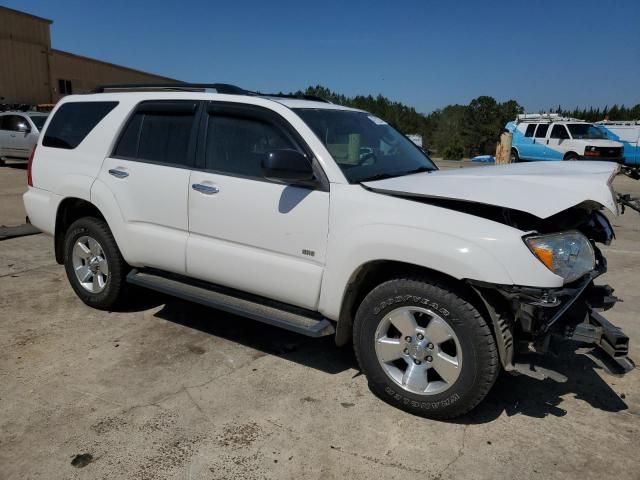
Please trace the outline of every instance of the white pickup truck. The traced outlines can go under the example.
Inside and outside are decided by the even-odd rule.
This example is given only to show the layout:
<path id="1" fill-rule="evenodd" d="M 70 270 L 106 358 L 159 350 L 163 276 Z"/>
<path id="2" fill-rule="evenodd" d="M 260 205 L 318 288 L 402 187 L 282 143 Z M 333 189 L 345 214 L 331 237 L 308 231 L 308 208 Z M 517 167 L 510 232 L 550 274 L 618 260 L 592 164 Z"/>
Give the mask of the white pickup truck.
<path id="1" fill-rule="evenodd" d="M 596 244 L 612 242 L 613 230 L 601 210 L 618 211 L 611 183 L 619 168 L 612 162 L 555 162 L 442 171 L 416 146 L 384 121 L 365 112 L 314 99 L 260 94 L 221 83 L 103 87 L 93 94 L 67 96 L 56 106 L 30 159 L 25 204 L 31 223 L 54 238 L 56 260 L 64 265 L 73 290 L 89 307 L 113 309 L 123 302 L 133 283 L 311 336 L 333 335 L 340 346 L 352 340 L 358 360 L 373 392 L 397 407 L 432 418 L 450 418 L 468 412 L 484 398 L 501 370 L 540 377 L 561 375 L 531 366 L 556 340 L 580 340 L 603 352 L 610 368 L 624 373 L 632 368 L 626 336 L 595 311 L 615 304 L 610 287 L 594 285 L 593 279 L 606 270 L 606 263 Z"/>

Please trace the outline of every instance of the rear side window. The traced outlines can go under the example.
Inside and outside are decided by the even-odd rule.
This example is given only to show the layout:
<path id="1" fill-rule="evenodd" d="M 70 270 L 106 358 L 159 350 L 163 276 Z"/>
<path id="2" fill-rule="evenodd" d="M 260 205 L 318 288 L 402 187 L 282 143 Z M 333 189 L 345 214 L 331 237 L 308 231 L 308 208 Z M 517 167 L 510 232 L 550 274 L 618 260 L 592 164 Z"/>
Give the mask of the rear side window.
<path id="1" fill-rule="evenodd" d="M 51 121 L 47 129 L 42 143 L 44 146 L 65 149 L 73 149 L 77 147 L 103 118 L 117 106 L 118 102 L 75 102 L 62 105 L 57 111 Z"/>
<path id="2" fill-rule="evenodd" d="M 545 138 L 549 127 L 549 124 L 539 124 L 535 134 L 535 138 Z"/>
<path id="3" fill-rule="evenodd" d="M 197 102 L 191 101 L 155 101 L 141 103 L 131 117 L 121 136 L 113 155 L 118 157 L 163 163 L 172 165 L 193 166 L 193 155 L 190 149 L 195 134 L 194 121 L 196 116 Z"/>
<path id="4" fill-rule="evenodd" d="M 535 128 L 537 124 L 529 124 L 527 127 L 525 134 L 525 137 L 533 137 L 535 129 Z"/>

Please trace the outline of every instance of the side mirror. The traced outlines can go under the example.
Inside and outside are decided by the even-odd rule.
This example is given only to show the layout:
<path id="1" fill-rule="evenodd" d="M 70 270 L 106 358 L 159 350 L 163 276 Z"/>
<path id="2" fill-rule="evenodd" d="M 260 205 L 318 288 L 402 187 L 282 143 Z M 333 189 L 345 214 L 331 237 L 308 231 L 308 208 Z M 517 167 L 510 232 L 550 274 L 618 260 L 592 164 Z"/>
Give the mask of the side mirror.
<path id="1" fill-rule="evenodd" d="M 19 123 L 17 127 L 17 131 L 23 133 L 29 133 L 31 130 L 29 126 L 25 123 Z"/>
<path id="2" fill-rule="evenodd" d="M 265 178 L 285 182 L 307 184 L 311 184 L 314 180 L 314 173 L 309 159 L 304 155 L 296 150 L 288 149 L 281 149 L 268 152 L 265 159 L 262 162 L 262 172 Z"/>

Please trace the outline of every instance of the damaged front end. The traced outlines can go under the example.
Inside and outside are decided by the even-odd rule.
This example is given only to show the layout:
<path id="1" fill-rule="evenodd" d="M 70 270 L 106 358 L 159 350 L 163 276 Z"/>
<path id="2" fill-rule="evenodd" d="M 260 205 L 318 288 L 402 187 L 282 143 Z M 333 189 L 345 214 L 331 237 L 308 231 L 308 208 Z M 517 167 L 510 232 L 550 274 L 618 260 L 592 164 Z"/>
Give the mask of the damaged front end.
<path id="1" fill-rule="evenodd" d="M 468 282 L 482 299 L 492 319 L 502 364 L 506 371 L 528 375 L 539 379 L 550 378 L 563 382 L 567 378 L 556 372 L 535 365 L 535 354 L 544 354 L 556 351 L 561 342 L 571 341 L 595 347 L 594 354 L 604 368 L 614 374 L 624 374 L 634 368 L 634 363 L 628 358 L 629 338 L 597 312 L 610 309 L 618 300 L 613 294 L 613 289 L 607 285 L 595 285 L 594 280 L 607 271 L 607 263 L 596 243 L 609 244 L 615 235 L 606 217 L 593 206 L 583 204 L 544 220 L 536 219 L 536 226 L 528 222 L 527 231 L 533 227 L 539 232 L 559 231 L 568 228 L 579 230 L 589 239 L 595 254 L 595 269 L 560 288 L 539 288 L 510 285 L 498 285 L 475 281 Z"/>

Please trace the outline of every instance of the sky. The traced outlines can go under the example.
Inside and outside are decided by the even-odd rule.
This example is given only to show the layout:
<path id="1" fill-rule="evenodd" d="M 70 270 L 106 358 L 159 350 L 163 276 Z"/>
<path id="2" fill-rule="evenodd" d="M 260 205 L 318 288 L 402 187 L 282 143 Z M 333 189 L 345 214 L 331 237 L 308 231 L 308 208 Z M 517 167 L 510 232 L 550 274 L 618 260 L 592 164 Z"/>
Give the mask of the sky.
<path id="1" fill-rule="evenodd" d="M 115 0 L 107 2 L 68 0 L 1 0 L 2 5 L 53 20 L 52 43 L 55 48 L 191 82 L 223 82 L 262 92 L 293 91 L 318 84 L 347 95 L 380 93 L 426 113 L 450 104 L 465 104 L 479 95 L 490 95 L 500 101 L 515 99 L 530 112 L 561 106 L 565 108 L 640 104 L 640 0 L 462 1 L 376 1 L 324 0 L 318 1 L 240 0 L 219 2 L 202 0 L 176 1 Z"/>

